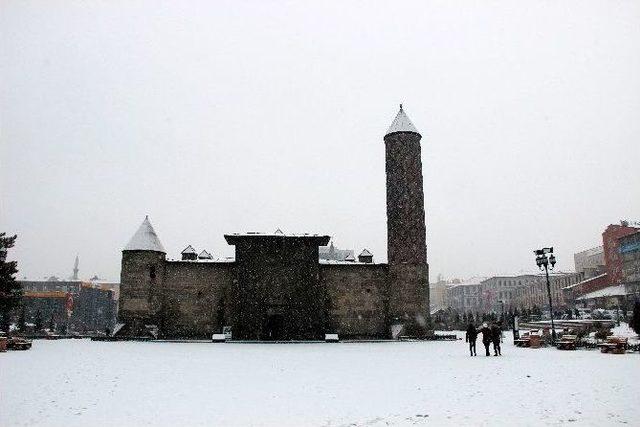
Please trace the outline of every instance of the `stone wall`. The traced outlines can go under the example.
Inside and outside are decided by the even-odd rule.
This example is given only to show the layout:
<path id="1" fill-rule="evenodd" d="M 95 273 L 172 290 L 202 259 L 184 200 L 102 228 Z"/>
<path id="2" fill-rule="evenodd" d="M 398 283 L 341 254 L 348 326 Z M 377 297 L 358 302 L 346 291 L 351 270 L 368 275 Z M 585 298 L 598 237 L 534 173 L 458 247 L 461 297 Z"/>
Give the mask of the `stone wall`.
<path id="1" fill-rule="evenodd" d="M 312 340 L 323 339 L 326 328 L 326 292 L 319 280 L 318 245 L 328 241 L 329 236 L 321 237 L 257 236 L 226 236 L 229 243 L 236 245 L 236 276 L 230 290 L 230 307 L 234 338 L 252 340 Z"/>
<path id="2" fill-rule="evenodd" d="M 166 337 L 210 338 L 212 333 L 221 331 L 228 321 L 227 305 L 228 291 L 234 276 L 234 263 L 220 262 L 209 262 L 167 261 L 165 265 L 165 273 L 162 297 L 160 301 L 160 315 L 158 321 L 161 332 Z"/>
<path id="3" fill-rule="evenodd" d="M 386 264 L 352 264 L 329 264 L 325 265 L 320 264 L 320 281 L 326 287 L 329 299 L 328 305 L 331 330 L 335 330 L 343 338 L 387 338 L 390 334 L 386 315 L 388 299 L 387 290 L 388 269 Z"/>

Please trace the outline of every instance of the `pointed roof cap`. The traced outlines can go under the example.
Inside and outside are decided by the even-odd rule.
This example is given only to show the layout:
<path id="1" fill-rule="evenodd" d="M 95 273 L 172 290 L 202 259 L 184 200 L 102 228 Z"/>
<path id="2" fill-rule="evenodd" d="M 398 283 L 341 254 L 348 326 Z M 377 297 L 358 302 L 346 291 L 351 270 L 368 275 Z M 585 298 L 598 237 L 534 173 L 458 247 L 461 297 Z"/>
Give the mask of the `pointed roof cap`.
<path id="1" fill-rule="evenodd" d="M 147 215 L 145 219 L 134 235 L 124 249 L 125 250 L 142 250 L 166 253 L 164 248 L 150 222 Z"/>
<path id="2" fill-rule="evenodd" d="M 205 250 L 203 250 L 198 256 L 199 259 L 213 259 L 213 257 L 210 253 Z"/>
<path id="3" fill-rule="evenodd" d="M 193 253 L 197 253 L 195 249 L 190 245 L 189 245 L 180 253 L 182 254 Z"/>
<path id="4" fill-rule="evenodd" d="M 400 109 L 391 125 L 386 132 L 385 136 L 393 133 L 400 132 L 410 132 L 420 134 L 404 111 L 401 103 L 400 105 Z"/>
<path id="5" fill-rule="evenodd" d="M 354 258 L 353 254 L 349 253 L 344 259 L 344 261 L 355 261 L 355 256 Z"/>
<path id="6" fill-rule="evenodd" d="M 373 254 L 365 248 L 359 255 L 360 256 L 373 256 Z"/>

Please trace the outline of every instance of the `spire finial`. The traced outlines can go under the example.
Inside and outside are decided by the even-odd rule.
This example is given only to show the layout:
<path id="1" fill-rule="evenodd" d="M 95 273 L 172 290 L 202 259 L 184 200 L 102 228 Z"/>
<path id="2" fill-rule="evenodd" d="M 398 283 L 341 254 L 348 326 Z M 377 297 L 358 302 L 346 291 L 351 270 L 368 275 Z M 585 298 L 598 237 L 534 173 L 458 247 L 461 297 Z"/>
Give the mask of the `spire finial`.
<path id="1" fill-rule="evenodd" d="M 401 112 L 403 109 L 403 105 L 404 104 L 400 103 L 400 108 Z"/>

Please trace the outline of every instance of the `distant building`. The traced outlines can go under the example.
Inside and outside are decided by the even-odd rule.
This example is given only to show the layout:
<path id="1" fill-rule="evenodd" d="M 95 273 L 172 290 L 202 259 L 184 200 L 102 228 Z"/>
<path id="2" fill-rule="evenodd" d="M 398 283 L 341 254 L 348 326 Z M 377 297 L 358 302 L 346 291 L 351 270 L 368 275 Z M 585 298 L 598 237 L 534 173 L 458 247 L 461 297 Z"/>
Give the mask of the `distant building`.
<path id="1" fill-rule="evenodd" d="M 623 257 L 620 250 L 620 239 L 624 237 L 639 232 L 640 228 L 635 227 L 631 227 L 624 221 L 619 225 L 609 225 L 602 235 L 605 262 L 608 279 L 609 284 L 614 285 L 623 283 Z"/>
<path id="2" fill-rule="evenodd" d="M 594 248 L 588 249 L 574 254 L 574 261 L 576 273 L 582 274 L 583 278 L 588 279 L 603 274 L 605 270 L 604 249 L 602 245 Z"/>
<path id="3" fill-rule="evenodd" d="M 446 299 L 447 289 L 454 285 L 451 283 L 449 283 L 443 280 L 439 280 L 438 282 L 429 284 L 430 296 L 430 308 L 432 313 L 437 310 L 443 309 L 447 307 L 446 303 Z"/>
<path id="4" fill-rule="evenodd" d="M 637 265 L 638 250 L 635 242 L 640 228 L 632 225 L 626 221 L 621 221 L 621 224 L 610 224 L 602 234 L 604 267 L 597 270 L 600 274 L 593 276 L 589 276 L 589 266 L 598 260 L 597 247 L 575 255 L 583 254 L 576 263 L 576 271 L 582 275 L 581 281 L 562 290 L 568 305 L 584 303 L 586 294 L 601 295 L 592 293 L 609 288 L 603 294 L 609 292 L 619 292 L 619 288 L 612 288 L 618 285 L 626 285 L 625 289 L 628 294 L 635 294 L 634 275 Z M 586 266 L 584 270 L 578 271 L 578 267 Z M 604 301 L 602 298 L 595 301 Z"/>
<path id="5" fill-rule="evenodd" d="M 332 240 L 328 246 L 319 246 L 319 260 L 338 261 L 355 261 L 355 255 L 354 250 L 350 249 L 337 249 L 334 245 Z"/>
<path id="6" fill-rule="evenodd" d="M 454 284 L 445 288 L 445 305 L 459 312 L 476 312 L 480 313 L 491 312 L 499 313 L 503 310 L 505 311 L 531 309 L 535 306 L 542 308 L 548 306 L 548 300 L 545 275 L 541 273 L 532 273 L 528 274 L 494 276 L 489 278 L 474 278 L 459 284 Z M 554 303 L 554 310 L 559 310 L 567 306 L 562 289 L 576 283 L 580 280 L 581 276 L 575 273 L 553 272 L 550 275 L 550 286 Z"/>
<path id="7" fill-rule="evenodd" d="M 535 306 L 542 308 L 548 307 L 548 294 L 545 273 L 523 277 L 523 285 L 517 287 L 511 300 L 511 304 L 514 308 L 523 309 L 530 309 Z M 565 297 L 564 288 L 571 286 L 579 282 L 582 277 L 580 274 L 569 272 L 549 272 L 550 289 L 554 307 L 554 311 L 568 308 L 568 302 Z"/>
<path id="8" fill-rule="evenodd" d="M 626 288 L 627 294 L 634 297 L 638 297 L 640 294 L 640 230 L 632 234 L 626 235 L 619 239 L 619 248 L 622 264 L 622 280 Z"/>
<path id="9" fill-rule="evenodd" d="M 481 300 L 481 282 L 487 278 L 481 277 L 474 277 L 463 282 L 452 285 L 445 290 L 445 302 L 447 306 L 460 313 L 473 312 L 478 312 L 482 311 L 480 302 Z"/>
<path id="10" fill-rule="evenodd" d="M 119 283 L 81 281 L 35 281 L 17 280 L 23 290 L 23 297 L 20 305 L 14 312 L 14 318 L 19 317 L 24 312 L 26 321 L 33 323 L 39 314 L 46 327 L 52 319 L 58 330 L 63 324 L 70 331 L 74 331 L 82 333 L 102 332 L 108 329 L 113 330 L 116 320 Z"/>

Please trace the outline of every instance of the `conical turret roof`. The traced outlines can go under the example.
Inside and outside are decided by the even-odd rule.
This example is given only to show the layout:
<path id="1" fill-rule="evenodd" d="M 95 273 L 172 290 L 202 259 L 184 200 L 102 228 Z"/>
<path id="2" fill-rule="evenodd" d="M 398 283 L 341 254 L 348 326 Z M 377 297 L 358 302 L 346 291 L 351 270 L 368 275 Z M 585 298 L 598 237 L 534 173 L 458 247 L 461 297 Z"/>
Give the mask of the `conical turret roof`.
<path id="1" fill-rule="evenodd" d="M 401 103 L 400 105 L 400 109 L 391 125 L 384 136 L 397 132 L 410 132 L 420 134 L 404 111 Z"/>
<path id="2" fill-rule="evenodd" d="M 129 242 L 123 250 L 145 250 L 166 253 L 164 248 L 150 222 L 148 216 L 146 216 L 143 222 Z"/>

